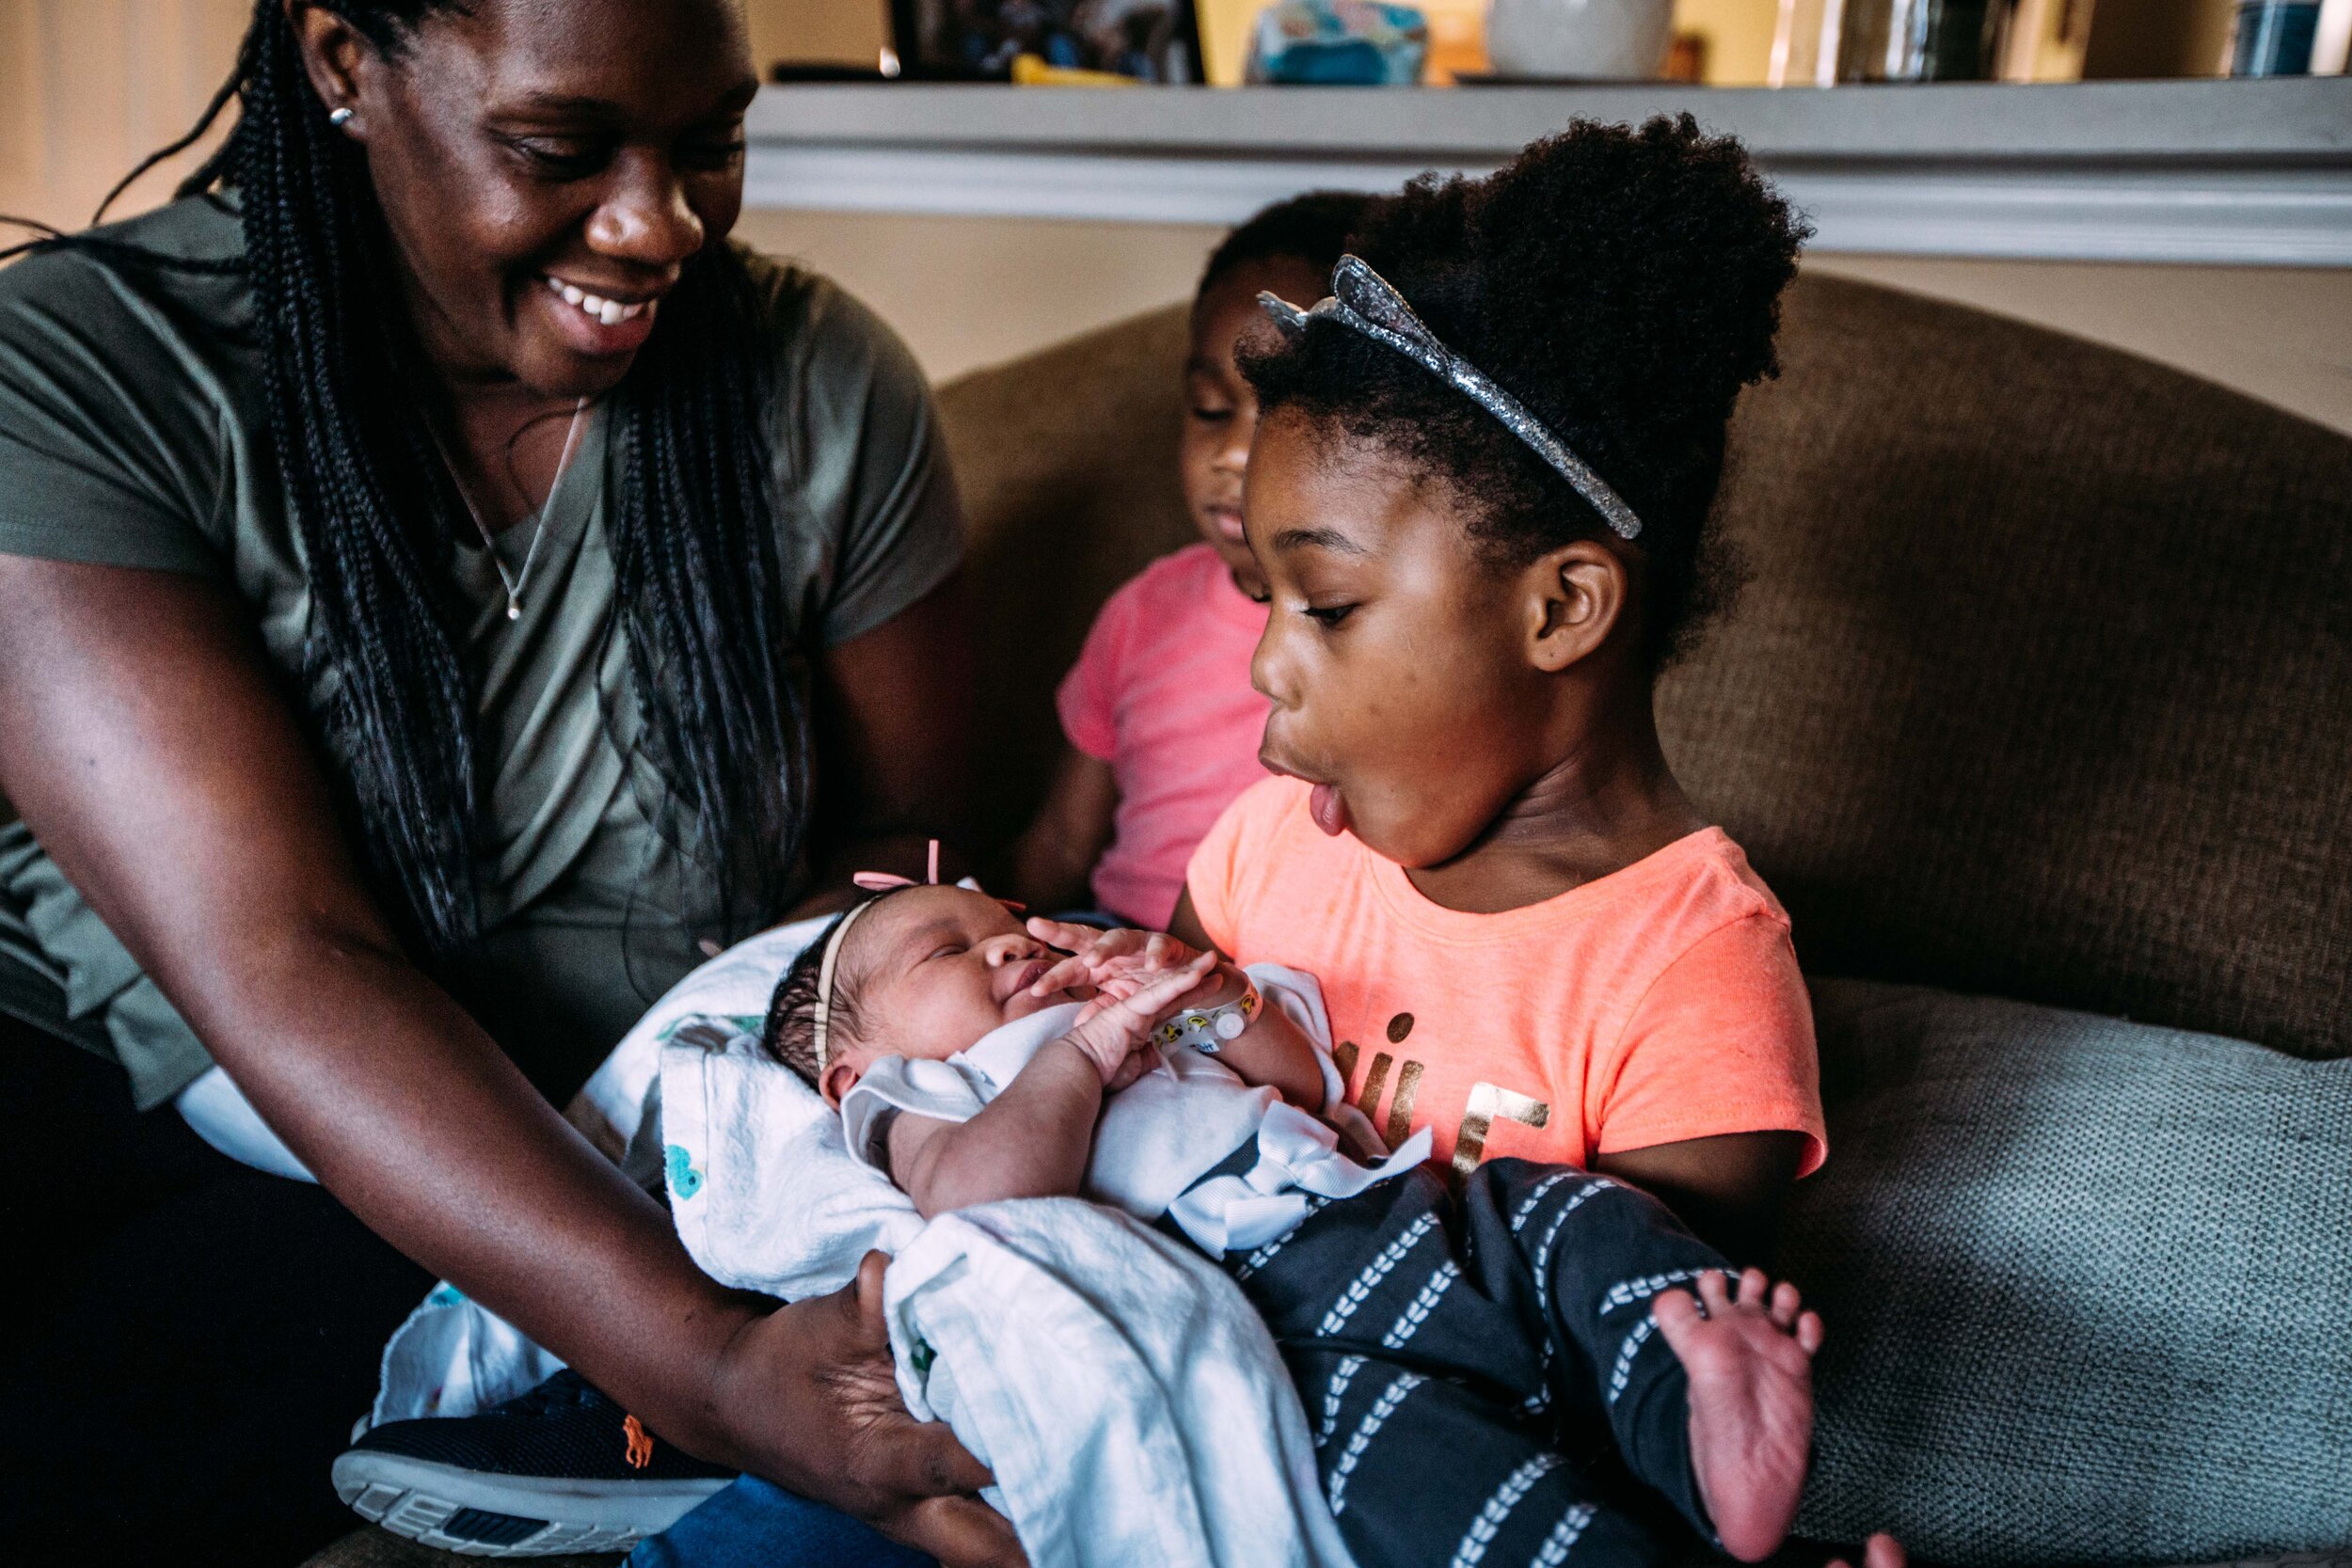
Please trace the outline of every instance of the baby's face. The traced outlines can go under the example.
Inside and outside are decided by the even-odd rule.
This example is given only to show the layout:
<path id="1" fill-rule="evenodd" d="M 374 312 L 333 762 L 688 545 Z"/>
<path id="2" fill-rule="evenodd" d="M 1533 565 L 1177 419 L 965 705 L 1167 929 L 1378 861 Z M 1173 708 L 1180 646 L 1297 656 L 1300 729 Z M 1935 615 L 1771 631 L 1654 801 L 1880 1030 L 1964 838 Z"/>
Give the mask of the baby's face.
<path id="1" fill-rule="evenodd" d="M 836 1101 L 874 1061 L 888 1055 L 942 1060 L 968 1048 L 1003 1024 L 1080 997 L 1068 990 L 1034 996 L 1028 989 L 1056 961 L 1056 951 L 1028 934 L 1002 903 L 971 890 L 940 885 L 899 893 L 862 918 L 851 932 L 841 963 L 847 983 L 857 990 L 856 1035 L 837 1037 L 823 1087 Z"/>

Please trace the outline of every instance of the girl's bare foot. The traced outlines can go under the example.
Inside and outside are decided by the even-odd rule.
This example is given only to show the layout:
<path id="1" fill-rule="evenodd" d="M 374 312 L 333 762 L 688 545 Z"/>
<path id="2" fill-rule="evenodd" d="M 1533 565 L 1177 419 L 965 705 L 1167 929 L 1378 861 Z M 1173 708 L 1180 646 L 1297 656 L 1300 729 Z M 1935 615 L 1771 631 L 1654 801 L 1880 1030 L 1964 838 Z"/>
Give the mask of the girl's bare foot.
<path id="1" fill-rule="evenodd" d="M 1778 1548 L 1792 1524 L 1805 1480 L 1813 1421 L 1810 1365 L 1824 1335 L 1818 1314 L 1802 1310 L 1799 1291 L 1787 1282 L 1774 1287 L 1761 1270 L 1748 1269 L 1740 1277 L 1736 1300 L 1723 1273 L 1710 1271 L 1696 1281 L 1707 1313 L 1684 1291 L 1662 1292 L 1653 1307 L 1660 1330 L 1684 1367 L 1689 1387 L 1691 1457 L 1701 1500 L 1726 1553 L 1744 1561 L 1759 1561 Z M 1890 1564 L 1866 1553 L 1866 1568 L 1900 1568 L 1899 1550 L 1887 1539 L 1898 1559 Z"/>

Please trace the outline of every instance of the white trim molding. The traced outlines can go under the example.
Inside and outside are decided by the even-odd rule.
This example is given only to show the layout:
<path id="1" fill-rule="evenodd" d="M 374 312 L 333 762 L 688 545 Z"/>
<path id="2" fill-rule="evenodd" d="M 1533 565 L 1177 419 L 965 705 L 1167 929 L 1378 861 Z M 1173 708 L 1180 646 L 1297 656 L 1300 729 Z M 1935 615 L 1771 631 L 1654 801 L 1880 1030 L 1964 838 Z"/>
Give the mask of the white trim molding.
<path id="1" fill-rule="evenodd" d="M 755 111 L 746 199 L 766 207 L 1169 223 L 1230 224 L 1270 201 L 1316 186 L 1386 190 L 1424 170 L 1484 172 L 1575 116 L 1628 120 L 1687 108 L 1711 127 L 1741 135 L 1765 170 L 1817 226 L 1816 249 L 1856 253 L 2321 266 L 2352 265 L 2352 78 L 2283 81 L 1712 91 L 1666 87 L 1464 89 L 1423 91 L 1143 89 L 1097 91 L 930 87 L 770 89 Z"/>

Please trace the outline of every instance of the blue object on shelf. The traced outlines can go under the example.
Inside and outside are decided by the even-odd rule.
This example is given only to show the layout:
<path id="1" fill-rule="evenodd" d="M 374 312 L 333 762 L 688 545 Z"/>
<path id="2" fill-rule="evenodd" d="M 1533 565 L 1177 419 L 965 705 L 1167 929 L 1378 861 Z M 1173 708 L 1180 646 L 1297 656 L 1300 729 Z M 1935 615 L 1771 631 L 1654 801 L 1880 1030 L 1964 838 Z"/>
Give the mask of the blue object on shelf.
<path id="1" fill-rule="evenodd" d="M 1260 12 L 1252 35 L 1245 79 L 1253 84 L 1377 86 L 1411 86 L 1420 83 L 1427 52 L 1428 33 L 1425 15 L 1415 7 L 1376 3 L 1373 0 L 1282 0 Z"/>
<path id="2" fill-rule="evenodd" d="M 2232 74 L 2242 78 L 2309 74 L 2321 4 L 2316 0 L 2247 0 L 2239 6 Z"/>

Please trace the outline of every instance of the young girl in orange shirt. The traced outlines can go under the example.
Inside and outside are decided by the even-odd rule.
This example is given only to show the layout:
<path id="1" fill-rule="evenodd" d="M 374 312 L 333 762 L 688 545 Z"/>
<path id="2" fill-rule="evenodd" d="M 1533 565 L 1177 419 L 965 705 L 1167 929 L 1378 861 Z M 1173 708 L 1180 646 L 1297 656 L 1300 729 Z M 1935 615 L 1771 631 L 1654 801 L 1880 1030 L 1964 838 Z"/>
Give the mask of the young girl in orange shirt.
<path id="1" fill-rule="evenodd" d="M 1358 230 L 1329 302 L 1266 333 L 1242 361 L 1262 410 L 1246 491 L 1248 536 L 1272 597 L 1252 678 L 1273 704 L 1262 756 L 1277 774 L 1235 801 L 1194 855 L 1172 931 L 1244 962 L 1277 961 L 1319 976 L 1355 1102 L 1395 1142 L 1424 1126 L 1458 1173 L 1501 1154 L 1580 1165 L 1647 1187 L 1736 1260 L 1761 1260 L 1782 1193 L 1825 1154 L 1809 1006 L 1780 904 L 1674 779 L 1652 714 L 1658 673 L 1689 641 L 1728 577 L 1708 528 L 1736 395 L 1776 369 L 1772 341 L 1804 229 L 1731 140 L 1704 137 L 1688 117 L 1630 129 L 1579 123 L 1486 181 L 1422 182 L 1375 207 Z"/>
<path id="2" fill-rule="evenodd" d="M 1211 944 L 1233 960 L 1280 964 L 1319 977 L 1339 1071 L 1391 1146 L 1425 1130 L 1457 1180 L 1438 1230 L 1476 1239 L 1417 1256 L 1418 1232 L 1396 1231 L 1385 1263 L 1346 1284 L 1367 1321 L 1396 1323 L 1383 1345 L 1496 1293 L 1489 1243 L 1521 1233 L 1482 1222 L 1493 1193 L 1548 1180 L 1547 1164 L 1620 1177 L 1652 1192 L 1737 1262 L 1763 1260 L 1781 1195 L 1826 1153 L 1809 1006 L 1783 911 L 1733 842 L 1686 796 L 1668 767 L 1652 710 L 1658 673 L 1688 641 L 1727 576 L 1707 531 L 1738 392 L 1775 370 L 1772 337 L 1804 230 L 1732 141 L 1705 138 L 1687 116 L 1632 130 L 1579 123 L 1486 181 L 1419 182 L 1359 224 L 1327 300 L 1305 314 L 1267 302 L 1279 329 L 1241 356 L 1261 407 L 1244 505 L 1248 537 L 1272 599 L 1251 675 L 1272 705 L 1261 755 L 1275 774 L 1232 805 L 1194 854 L 1169 938 L 1033 923 L 1033 936 L 1073 950 L 1038 987 L 1146 975 Z M 1517 1476 L 1496 1497 L 1496 1528 L 1591 1516 L 1571 1481 Z M 1398 1412 L 1355 1409 L 1332 1374 L 1323 1400 L 1364 1431 Z M 1186 1006 L 1214 1009 L 1238 982 L 1223 968 Z M 1602 1294 L 1641 1293 L 1678 1278 L 1676 1269 Z M 1770 1530 L 1726 1545 L 1740 1556 L 1778 1541 Z M 1883 1538 L 1871 1543 L 1871 1568 L 1900 1559 Z M 1334 1493 L 1350 1455 L 1324 1451 Z M 1660 1290 L 1656 1322 L 1685 1309 Z M 1562 1416 L 1564 1449 L 1583 1425 Z"/>

